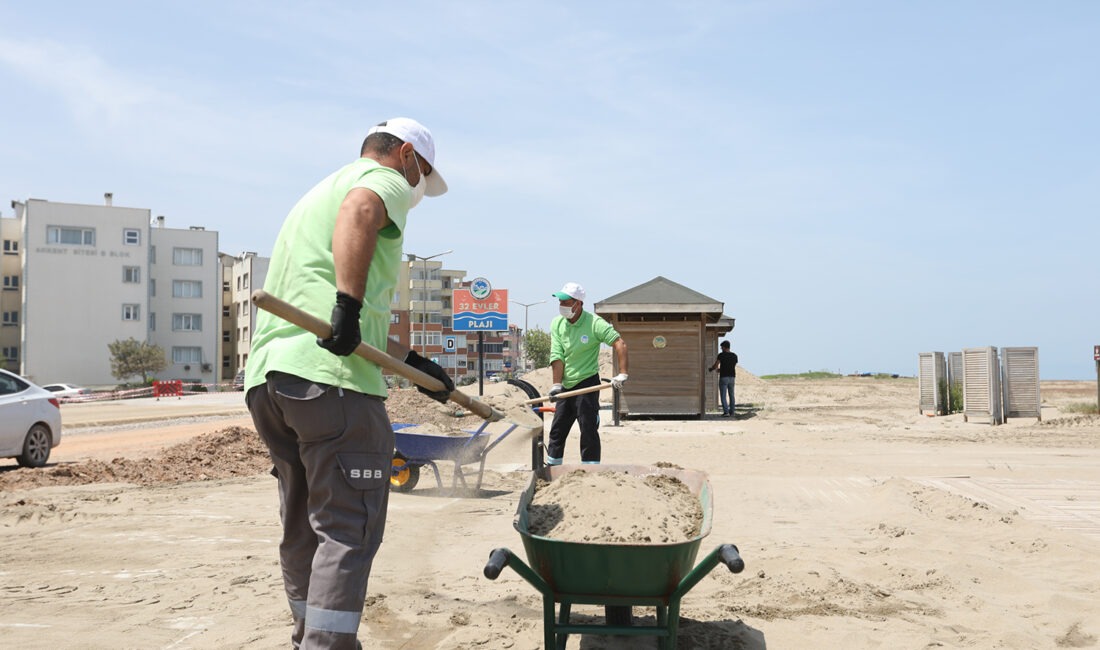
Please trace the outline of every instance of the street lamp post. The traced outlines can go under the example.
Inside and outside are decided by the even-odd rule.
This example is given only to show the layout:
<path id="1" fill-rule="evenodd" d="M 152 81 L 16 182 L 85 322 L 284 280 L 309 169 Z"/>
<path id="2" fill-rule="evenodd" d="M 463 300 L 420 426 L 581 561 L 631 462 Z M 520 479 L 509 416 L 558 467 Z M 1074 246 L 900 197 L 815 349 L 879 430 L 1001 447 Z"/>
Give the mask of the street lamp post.
<path id="1" fill-rule="evenodd" d="M 524 370 L 528 369 L 528 360 L 526 356 L 526 346 L 525 341 L 528 331 L 528 310 L 530 306 L 541 304 L 548 301 L 544 300 L 531 303 L 525 303 L 515 300 L 510 301 L 525 307 L 525 315 L 523 339 L 520 340 L 523 342 L 523 352 Z"/>
<path id="2" fill-rule="evenodd" d="M 413 254 L 408 254 L 414 261 L 418 259 L 423 261 L 423 280 L 424 284 L 423 289 L 426 295 L 430 295 L 427 284 L 428 279 L 427 262 L 430 260 L 453 252 L 453 250 L 447 250 L 447 251 L 424 257 Z M 422 314 L 422 349 L 424 358 L 428 358 L 427 347 L 427 329 L 426 316 L 427 312 L 426 305 L 427 300 L 425 298 L 422 302 L 421 316 Z"/>

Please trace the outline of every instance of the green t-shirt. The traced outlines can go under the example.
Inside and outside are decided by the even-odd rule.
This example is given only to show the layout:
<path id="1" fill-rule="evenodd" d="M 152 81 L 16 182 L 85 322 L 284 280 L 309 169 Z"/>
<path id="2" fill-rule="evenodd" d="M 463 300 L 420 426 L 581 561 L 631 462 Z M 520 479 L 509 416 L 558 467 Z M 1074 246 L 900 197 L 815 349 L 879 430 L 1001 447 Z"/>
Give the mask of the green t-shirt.
<path id="1" fill-rule="evenodd" d="M 563 387 L 567 390 L 584 379 L 598 373 L 598 358 L 601 343 L 611 345 L 620 338 L 619 333 L 606 321 L 590 312 L 584 311 L 575 323 L 570 323 L 566 318 L 559 316 L 552 321 L 551 332 L 550 361 L 561 360 L 564 364 Z"/>
<path id="2" fill-rule="evenodd" d="M 367 276 L 360 322 L 363 341 L 382 350 L 387 348 L 391 302 L 400 267 L 404 231 L 409 205 L 409 186 L 401 174 L 368 158 L 360 158 L 324 179 L 305 194 L 288 214 L 275 243 L 264 287 L 265 291 L 328 322 L 336 297 L 336 282 L 332 246 L 332 237 L 339 207 L 352 188 L 369 188 L 382 199 L 392 224 L 381 230 Z M 386 386 L 379 366 L 354 354 L 346 357 L 335 355 L 317 345 L 315 336 L 261 309 L 257 314 L 246 370 L 245 390 L 263 383 L 268 372 L 281 371 L 319 382 L 382 397 L 387 397 Z"/>

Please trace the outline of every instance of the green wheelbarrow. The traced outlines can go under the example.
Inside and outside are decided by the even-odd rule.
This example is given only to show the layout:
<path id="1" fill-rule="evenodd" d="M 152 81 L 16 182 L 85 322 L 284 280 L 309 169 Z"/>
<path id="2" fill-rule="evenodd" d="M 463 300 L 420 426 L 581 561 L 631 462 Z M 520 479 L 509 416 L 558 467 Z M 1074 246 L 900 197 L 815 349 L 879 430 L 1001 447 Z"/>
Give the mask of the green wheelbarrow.
<path id="1" fill-rule="evenodd" d="M 483 574 L 493 581 L 507 565 L 542 594 L 544 607 L 544 642 L 546 650 L 564 650 L 569 634 L 656 636 L 660 650 L 675 650 L 678 629 L 680 604 L 682 597 L 721 562 L 733 573 L 740 573 L 745 567 L 736 546 L 728 544 L 719 545 L 696 566 L 695 561 L 702 539 L 709 534 L 712 520 L 711 490 L 706 475 L 699 471 L 632 465 L 561 465 L 545 467 L 535 472 L 521 497 L 513 525 L 520 534 L 529 565 L 507 548 L 493 549 Z M 534 495 L 537 479 L 551 481 L 576 470 L 590 471 L 617 471 L 635 475 L 665 474 L 678 478 L 699 498 L 704 513 L 699 535 L 683 542 L 652 544 L 571 542 L 535 535 L 529 532 L 528 507 Z M 602 605 L 606 608 L 605 624 L 571 623 L 570 614 L 573 604 Z M 656 607 L 656 625 L 633 625 L 632 610 L 633 606 Z M 556 618 L 555 603 L 561 604 Z"/>

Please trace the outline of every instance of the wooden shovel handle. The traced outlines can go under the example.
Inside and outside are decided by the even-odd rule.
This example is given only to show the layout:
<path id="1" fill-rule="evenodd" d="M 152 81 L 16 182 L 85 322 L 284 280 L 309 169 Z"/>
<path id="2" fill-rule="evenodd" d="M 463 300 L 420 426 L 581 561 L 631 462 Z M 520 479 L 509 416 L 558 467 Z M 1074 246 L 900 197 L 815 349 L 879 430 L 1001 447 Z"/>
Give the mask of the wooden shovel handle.
<path id="1" fill-rule="evenodd" d="M 565 392 L 558 393 L 554 398 L 558 400 L 574 396 L 604 390 L 613 386 L 609 383 L 601 383 L 601 384 L 588 387 Z M 549 396 L 541 396 L 541 397 L 529 399 L 524 401 L 525 406 L 544 402 L 551 400 Z"/>
<path id="2" fill-rule="evenodd" d="M 256 290 L 251 296 L 251 300 L 257 307 L 269 312 L 321 338 L 328 338 L 331 334 L 330 324 L 262 290 Z M 353 353 L 407 379 L 417 385 L 434 392 L 445 391 L 446 388 L 441 381 L 362 341 Z M 487 420 L 496 421 L 503 419 L 503 414 L 484 402 L 475 399 L 455 389 L 449 393 L 448 399 Z"/>

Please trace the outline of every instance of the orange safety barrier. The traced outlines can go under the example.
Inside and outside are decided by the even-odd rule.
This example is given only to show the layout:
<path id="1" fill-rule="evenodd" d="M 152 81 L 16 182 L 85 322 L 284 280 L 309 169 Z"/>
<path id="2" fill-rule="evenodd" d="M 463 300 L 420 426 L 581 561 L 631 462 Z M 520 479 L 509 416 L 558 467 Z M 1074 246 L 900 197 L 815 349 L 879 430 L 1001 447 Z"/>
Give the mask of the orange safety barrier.
<path id="1" fill-rule="evenodd" d="M 158 399 L 162 396 L 176 396 L 178 399 L 182 397 L 182 380 L 168 380 L 164 381 L 154 380 L 153 385 L 153 395 Z"/>

